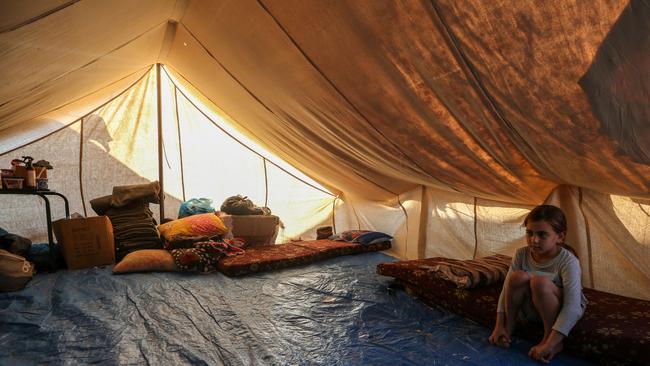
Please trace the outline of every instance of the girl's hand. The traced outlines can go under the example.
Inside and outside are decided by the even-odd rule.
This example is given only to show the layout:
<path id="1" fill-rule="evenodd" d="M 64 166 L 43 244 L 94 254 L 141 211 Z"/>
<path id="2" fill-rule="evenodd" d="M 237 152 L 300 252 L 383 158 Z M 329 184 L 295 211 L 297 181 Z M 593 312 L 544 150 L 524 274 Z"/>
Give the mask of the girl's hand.
<path id="1" fill-rule="evenodd" d="M 489 338 L 489 342 L 494 345 L 496 345 L 505 348 L 509 348 L 511 341 L 510 337 L 507 333 L 506 328 L 498 325 L 496 325 L 492 333 Z"/>

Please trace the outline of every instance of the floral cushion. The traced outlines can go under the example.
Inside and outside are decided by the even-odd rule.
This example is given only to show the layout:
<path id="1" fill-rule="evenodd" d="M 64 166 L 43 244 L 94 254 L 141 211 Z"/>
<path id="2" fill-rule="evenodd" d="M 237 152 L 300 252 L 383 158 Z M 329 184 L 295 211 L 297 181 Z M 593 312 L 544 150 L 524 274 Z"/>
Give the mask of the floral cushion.
<path id="1" fill-rule="evenodd" d="M 650 352 L 646 351 L 650 343 L 650 301 L 630 298 L 585 288 L 584 293 L 589 302 L 584 315 L 572 330 L 564 345 L 567 351 L 601 363 L 618 364 L 650 364 Z M 380 275 L 394 277 L 410 291 L 427 303 L 435 306 L 439 306 L 491 328 L 494 324 L 498 299 L 502 286 L 502 282 L 472 289 L 458 288 L 452 283 L 441 279 L 428 269 L 440 258 L 427 259 L 378 264 L 377 271 Z M 539 326 L 518 327 L 517 336 L 536 342 L 541 338 L 544 330 Z"/>
<path id="2" fill-rule="evenodd" d="M 224 258 L 219 262 L 218 267 L 219 271 L 229 276 L 238 276 L 253 273 L 278 269 L 302 265 L 314 262 L 324 258 L 319 251 L 315 250 L 291 243 L 277 245 L 263 246 L 248 248 L 244 254 L 237 256 Z"/>
<path id="3" fill-rule="evenodd" d="M 390 249 L 390 241 L 366 245 L 323 239 L 325 240 L 305 241 L 274 245 L 248 248 L 244 254 L 234 257 L 223 258 L 219 263 L 218 270 L 229 276 L 239 276 L 259 272 L 304 265 L 337 256 Z"/>

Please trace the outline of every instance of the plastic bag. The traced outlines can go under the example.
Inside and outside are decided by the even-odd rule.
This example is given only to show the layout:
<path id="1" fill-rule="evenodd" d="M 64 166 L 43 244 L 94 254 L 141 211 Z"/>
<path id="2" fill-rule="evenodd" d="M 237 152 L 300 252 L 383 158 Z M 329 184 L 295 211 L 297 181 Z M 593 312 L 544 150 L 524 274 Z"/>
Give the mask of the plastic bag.
<path id="1" fill-rule="evenodd" d="M 212 200 L 207 198 L 193 198 L 181 204 L 179 210 L 178 218 L 181 218 L 198 214 L 207 213 L 212 213 L 216 210 L 211 206 Z"/>

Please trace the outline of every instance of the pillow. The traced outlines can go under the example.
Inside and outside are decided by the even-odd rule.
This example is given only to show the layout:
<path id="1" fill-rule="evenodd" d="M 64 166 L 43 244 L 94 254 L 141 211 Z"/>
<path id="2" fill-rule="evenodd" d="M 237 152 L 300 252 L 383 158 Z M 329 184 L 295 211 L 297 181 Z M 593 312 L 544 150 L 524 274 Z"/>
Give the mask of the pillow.
<path id="1" fill-rule="evenodd" d="M 496 255 L 470 260 L 459 260 L 448 258 L 432 258 L 430 262 L 419 266 L 419 268 L 430 272 L 436 277 L 454 284 L 459 288 L 473 288 L 493 284 L 504 280 L 511 263 L 511 258 L 507 256 L 496 254 Z"/>
<path id="2" fill-rule="evenodd" d="M 206 213 L 186 217 L 165 223 L 158 226 L 158 229 L 161 235 L 169 242 L 174 241 L 176 237 L 203 236 L 211 237 L 212 236 L 225 234 L 228 231 L 223 221 L 218 216 L 213 213 Z"/>
<path id="3" fill-rule="evenodd" d="M 128 254 L 118 263 L 113 268 L 113 273 L 119 274 L 122 273 L 141 272 L 163 271 L 177 271 L 177 269 L 172 256 L 169 251 L 158 249 L 145 249 L 132 252 Z"/>
<path id="4" fill-rule="evenodd" d="M 331 238 L 332 240 L 343 241 L 368 245 L 380 242 L 388 241 L 394 238 L 387 234 L 380 232 L 365 230 L 349 230 L 332 236 Z"/>
<path id="5" fill-rule="evenodd" d="M 394 237 L 381 232 L 371 231 L 360 235 L 353 240 L 353 242 L 358 243 L 365 245 L 368 245 L 392 240 Z"/>

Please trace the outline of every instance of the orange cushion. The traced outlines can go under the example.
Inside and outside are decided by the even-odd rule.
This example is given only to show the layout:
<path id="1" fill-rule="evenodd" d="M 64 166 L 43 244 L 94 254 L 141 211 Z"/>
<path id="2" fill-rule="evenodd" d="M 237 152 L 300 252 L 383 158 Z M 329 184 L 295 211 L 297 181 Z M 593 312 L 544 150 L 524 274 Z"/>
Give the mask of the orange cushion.
<path id="1" fill-rule="evenodd" d="M 206 214 L 201 214 L 189 216 L 162 224 L 157 227 L 161 235 L 169 242 L 174 241 L 176 237 L 208 236 L 206 237 L 225 234 L 228 230 L 221 218 L 213 213 L 204 213 Z"/>
<path id="2" fill-rule="evenodd" d="M 176 271 L 177 269 L 170 251 L 159 249 L 146 249 L 132 252 L 128 254 L 117 264 L 113 268 L 113 273 L 149 272 L 156 271 L 162 272 L 169 271 Z"/>

